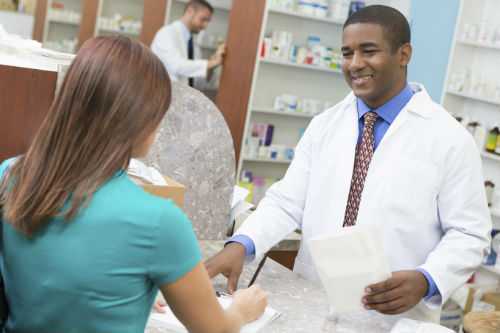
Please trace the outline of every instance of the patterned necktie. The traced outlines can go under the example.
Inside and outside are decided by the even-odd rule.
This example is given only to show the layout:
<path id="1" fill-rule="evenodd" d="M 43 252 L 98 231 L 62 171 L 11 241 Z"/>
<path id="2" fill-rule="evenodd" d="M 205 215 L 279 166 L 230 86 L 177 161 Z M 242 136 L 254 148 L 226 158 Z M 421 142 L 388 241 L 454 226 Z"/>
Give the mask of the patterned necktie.
<path id="1" fill-rule="evenodd" d="M 191 36 L 188 42 L 188 58 L 189 60 L 193 60 L 194 58 L 194 52 L 193 37 Z M 193 87 L 194 85 L 194 78 L 190 77 L 189 79 L 188 77 L 188 82 L 189 86 Z"/>
<path id="2" fill-rule="evenodd" d="M 364 126 L 361 143 L 357 146 L 356 151 L 353 174 L 352 176 L 348 200 L 344 220 L 343 227 L 346 227 L 355 225 L 357 217 L 364 184 L 368 170 L 374 151 L 374 125 L 378 115 L 374 112 L 369 112 L 364 115 Z"/>

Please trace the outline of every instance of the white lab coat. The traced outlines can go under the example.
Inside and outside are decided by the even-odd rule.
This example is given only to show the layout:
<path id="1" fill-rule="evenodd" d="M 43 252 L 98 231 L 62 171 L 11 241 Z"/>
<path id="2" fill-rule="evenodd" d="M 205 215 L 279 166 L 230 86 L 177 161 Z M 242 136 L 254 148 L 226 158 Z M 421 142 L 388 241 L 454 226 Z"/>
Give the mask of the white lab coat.
<path id="1" fill-rule="evenodd" d="M 188 78 L 192 77 L 199 81 L 202 79 L 206 82 L 207 72 L 207 67 L 208 61 L 200 59 L 201 55 L 201 50 L 198 43 L 194 42 L 194 60 L 189 60 L 187 48 L 188 42 L 182 31 L 182 21 L 176 21 L 171 24 L 163 27 L 159 30 L 155 36 L 151 46 L 152 51 L 159 57 L 165 66 L 172 80 L 182 82 L 188 85 Z"/>
<path id="2" fill-rule="evenodd" d="M 412 319 L 433 322 L 439 322 L 440 305 L 447 300 L 452 292 L 465 282 L 479 265 L 489 245 L 491 222 L 483 184 L 480 155 L 472 137 L 446 110 L 432 101 L 422 86 L 411 83 L 412 89 L 416 92 L 389 128 L 374 154 L 365 183 L 357 220 L 358 224 L 376 224 L 383 229 L 385 253 L 389 260 L 392 271 L 409 270 L 421 267 L 431 274 L 442 296 L 420 303 L 404 316 Z M 340 103 L 313 119 L 297 147 L 295 157 L 283 179 L 271 187 L 257 209 L 236 233 L 249 236 L 255 242 L 256 256 L 260 256 L 298 227 L 302 230 L 303 239 L 295 264 L 294 271 L 309 279 L 318 280 L 306 243 L 309 238 L 341 230 L 352 176 L 356 144 L 358 136 L 358 119 L 355 95 L 351 93 Z"/>

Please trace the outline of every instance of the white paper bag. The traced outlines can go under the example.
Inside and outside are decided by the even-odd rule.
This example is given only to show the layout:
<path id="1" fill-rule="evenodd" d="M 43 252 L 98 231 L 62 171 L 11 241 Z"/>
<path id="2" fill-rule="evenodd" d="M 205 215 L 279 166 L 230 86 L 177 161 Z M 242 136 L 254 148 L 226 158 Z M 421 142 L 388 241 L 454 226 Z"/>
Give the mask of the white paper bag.
<path id="1" fill-rule="evenodd" d="M 310 239 L 308 244 L 313 261 L 322 283 L 327 293 L 332 309 L 336 314 L 364 310 L 362 299 L 366 287 L 371 284 L 381 282 L 391 277 L 388 261 L 384 254 L 381 226 L 367 225 L 358 225 L 345 228 L 333 234 Z"/>
<path id="2" fill-rule="evenodd" d="M 400 319 L 393 328 L 390 333 L 454 333 L 454 331 L 442 326 L 436 324 L 417 321 L 412 320 L 408 319 Z"/>
<path id="3" fill-rule="evenodd" d="M 168 332 L 183 333 L 189 333 L 186 329 L 169 308 L 167 308 L 165 313 L 151 313 L 151 319 L 161 324 L 162 329 L 168 330 Z M 255 321 L 245 325 L 241 329 L 241 333 L 252 333 L 265 332 L 264 330 L 268 325 L 279 317 L 281 313 L 268 306 L 262 316 Z M 218 300 L 223 309 L 227 309 L 232 303 L 232 296 L 220 296 Z"/>

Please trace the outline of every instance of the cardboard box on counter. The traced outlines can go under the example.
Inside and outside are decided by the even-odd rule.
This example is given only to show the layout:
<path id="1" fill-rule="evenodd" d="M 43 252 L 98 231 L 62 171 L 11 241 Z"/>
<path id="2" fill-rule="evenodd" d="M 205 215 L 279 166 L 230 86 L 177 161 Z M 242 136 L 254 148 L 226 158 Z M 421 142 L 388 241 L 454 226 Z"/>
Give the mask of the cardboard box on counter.
<path id="1" fill-rule="evenodd" d="M 167 184 L 168 185 L 155 185 L 147 183 L 142 179 L 129 174 L 129 176 L 135 183 L 139 185 L 147 192 L 154 195 L 173 200 L 178 207 L 182 209 L 184 204 L 185 186 L 166 176 L 163 176 Z"/>
<path id="2" fill-rule="evenodd" d="M 494 306 L 496 311 L 500 311 L 500 292 L 488 292 L 483 294 L 482 300 L 483 302 L 488 303 Z"/>
<path id="3" fill-rule="evenodd" d="M 464 310 L 464 314 L 474 311 L 500 311 L 500 291 L 486 291 L 482 293 L 479 297 L 474 297 L 477 292 L 476 288 L 472 287 L 469 290 L 469 292 Z"/>

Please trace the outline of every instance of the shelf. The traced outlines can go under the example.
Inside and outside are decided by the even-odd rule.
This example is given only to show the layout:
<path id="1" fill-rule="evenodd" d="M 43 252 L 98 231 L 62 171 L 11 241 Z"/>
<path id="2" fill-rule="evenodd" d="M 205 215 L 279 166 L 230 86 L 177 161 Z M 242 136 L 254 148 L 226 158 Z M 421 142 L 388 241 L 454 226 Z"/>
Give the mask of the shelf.
<path id="1" fill-rule="evenodd" d="M 464 45 L 476 47 L 477 47 L 500 50 L 500 45 L 494 45 L 494 44 L 478 42 L 470 41 L 459 40 L 458 43 Z"/>
<path id="2" fill-rule="evenodd" d="M 261 58 L 260 61 L 261 63 L 278 65 L 291 67 L 295 68 L 321 72 L 337 74 L 342 74 L 342 71 L 325 67 L 323 67 L 312 65 L 298 64 L 287 61 L 271 59 L 267 58 Z"/>
<path id="3" fill-rule="evenodd" d="M 140 35 L 140 32 L 128 32 L 123 30 L 117 29 L 99 28 L 98 27 L 98 31 L 101 32 L 105 32 L 112 33 L 121 34 L 129 36 L 133 36 L 136 37 Z"/>
<path id="4" fill-rule="evenodd" d="M 213 51 L 217 50 L 217 47 L 208 45 L 199 45 L 197 46 L 204 50 L 208 50 Z"/>
<path id="5" fill-rule="evenodd" d="M 484 151 L 482 151 L 481 153 L 481 157 L 482 156 L 485 158 L 493 160 L 500 162 L 500 155 L 498 155 Z"/>
<path id="6" fill-rule="evenodd" d="M 500 101 L 486 98 L 474 95 L 469 93 L 457 92 L 449 90 L 448 89 L 447 93 L 453 95 L 478 101 L 486 103 L 500 106 Z"/>
<path id="7" fill-rule="evenodd" d="M 81 24 L 78 22 L 67 20 L 62 19 L 58 19 L 50 18 L 49 21 L 49 23 L 63 24 L 77 27 Z"/>
<path id="8" fill-rule="evenodd" d="M 493 273 L 497 275 L 500 275 L 500 267 L 496 266 L 491 266 L 482 264 L 481 267 L 482 269 L 491 273 Z"/>
<path id="9" fill-rule="evenodd" d="M 245 158 L 247 157 L 243 158 L 243 161 L 248 162 L 266 163 L 283 164 L 290 164 L 291 162 L 291 160 L 278 160 L 266 158 Z"/>
<path id="10" fill-rule="evenodd" d="M 308 20 L 317 21 L 330 24 L 339 25 L 343 25 L 345 21 L 334 20 L 330 18 L 322 18 L 310 15 L 298 13 L 298 12 L 293 11 L 285 9 L 277 8 L 271 8 L 270 7 L 269 12 L 279 14 L 286 15 L 303 19 Z"/>
<path id="11" fill-rule="evenodd" d="M 299 112 L 293 112 L 277 111 L 271 108 L 254 108 L 256 109 L 252 109 L 252 112 L 265 114 L 280 115 L 278 116 L 293 117 L 310 119 L 314 117 L 313 115 Z"/>

